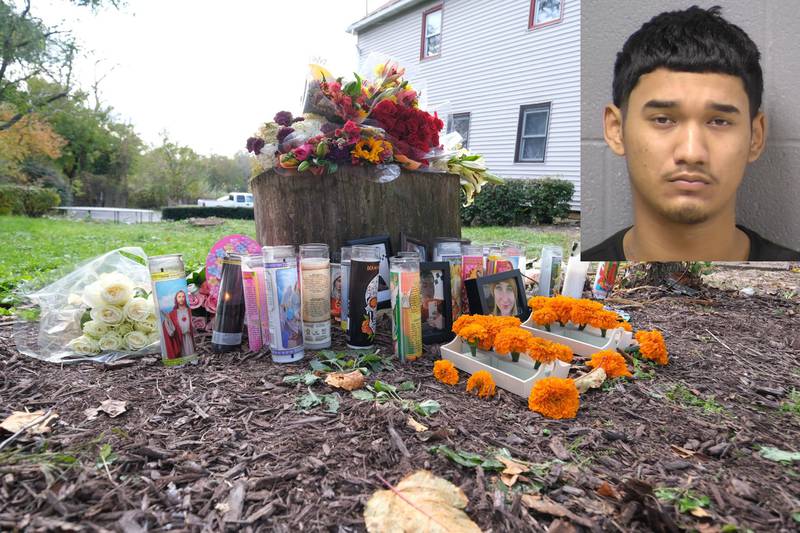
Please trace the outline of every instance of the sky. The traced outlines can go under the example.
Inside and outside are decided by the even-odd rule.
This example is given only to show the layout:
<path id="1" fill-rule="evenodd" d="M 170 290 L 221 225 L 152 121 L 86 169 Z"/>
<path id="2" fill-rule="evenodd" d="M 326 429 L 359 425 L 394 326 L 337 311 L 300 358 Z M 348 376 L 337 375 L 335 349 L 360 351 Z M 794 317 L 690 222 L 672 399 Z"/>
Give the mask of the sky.
<path id="1" fill-rule="evenodd" d="M 243 148 L 247 138 L 281 109 L 299 113 L 309 62 L 315 58 L 325 60 L 327 68 L 336 75 L 350 76 L 358 63 L 356 37 L 345 32 L 348 26 L 383 4 L 386 0 L 307 0 L 293 2 L 270 0 L 129 0 L 121 9 L 103 8 L 94 14 L 89 8 L 79 8 L 64 0 L 33 0 L 33 12 L 49 24 L 57 24 L 72 31 L 86 54 L 77 61 L 74 77 L 79 87 L 89 90 L 98 79 L 101 103 L 114 108 L 117 118 L 133 124 L 136 131 L 150 145 L 160 144 L 163 132 L 167 132 L 171 140 L 190 147 L 200 154 L 232 155 Z"/>

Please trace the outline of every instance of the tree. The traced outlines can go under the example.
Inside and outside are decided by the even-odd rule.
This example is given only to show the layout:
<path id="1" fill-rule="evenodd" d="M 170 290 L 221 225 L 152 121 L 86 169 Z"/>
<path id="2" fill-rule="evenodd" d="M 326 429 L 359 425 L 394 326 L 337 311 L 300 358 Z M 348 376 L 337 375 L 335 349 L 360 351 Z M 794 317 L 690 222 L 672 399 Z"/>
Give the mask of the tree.
<path id="1" fill-rule="evenodd" d="M 203 165 L 205 168 L 204 174 L 210 191 L 221 194 L 233 191 L 246 191 L 248 188 L 248 183 L 250 174 L 249 163 L 249 156 L 243 154 L 248 160 L 248 166 L 243 168 L 238 158 L 230 158 L 225 156 L 215 155 L 204 158 Z"/>
<path id="2" fill-rule="evenodd" d="M 142 158 L 136 174 L 131 181 L 132 196 L 136 199 L 135 204 L 144 207 L 157 207 L 192 202 L 198 198 L 205 189 L 205 178 L 202 158 L 189 147 L 180 145 L 172 141 L 164 133 L 161 145 L 145 153 Z"/>
<path id="3" fill-rule="evenodd" d="M 48 159 L 52 160 L 60 157 L 62 149 L 68 142 L 56 133 L 48 122 L 44 120 L 36 112 L 23 117 L 8 128 L 0 131 L 0 176 L 8 177 L 19 183 L 25 183 L 29 181 L 29 176 L 24 172 L 23 165 L 28 159 Z M 8 120 L 15 112 L 9 104 L 0 104 L 0 121 Z"/>

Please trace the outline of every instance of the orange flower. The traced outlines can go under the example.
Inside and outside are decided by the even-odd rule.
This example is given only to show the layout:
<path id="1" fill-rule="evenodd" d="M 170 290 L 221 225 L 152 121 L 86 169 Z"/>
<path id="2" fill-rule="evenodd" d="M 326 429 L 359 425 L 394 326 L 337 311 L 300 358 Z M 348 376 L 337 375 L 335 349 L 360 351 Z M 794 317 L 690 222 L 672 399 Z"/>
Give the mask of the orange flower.
<path id="1" fill-rule="evenodd" d="M 603 309 L 602 304 L 586 299 L 581 299 L 574 302 L 571 311 L 570 319 L 573 324 L 580 325 L 586 325 L 591 319 L 594 314 Z"/>
<path id="2" fill-rule="evenodd" d="M 478 324 L 471 324 L 464 327 L 459 330 L 458 336 L 464 339 L 467 343 L 472 344 L 478 343 L 486 337 L 487 333 L 485 328 Z"/>
<path id="3" fill-rule="evenodd" d="M 618 316 L 615 312 L 606 310 L 600 310 L 595 312 L 589 321 L 589 325 L 599 329 L 603 332 L 603 336 L 605 336 L 605 331 L 607 330 L 616 328 L 618 323 Z"/>
<path id="4" fill-rule="evenodd" d="M 570 347 L 557 343 L 553 343 L 551 348 L 555 355 L 556 359 L 560 360 L 566 363 L 571 363 L 573 359 L 573 352 Z"/>
<path id="5" fill-rule="evenodd" d="M 623 321 L 618 324 L 618 327 L 620 327 L 626 331 L 629 332 L 633 332 L 633 330 L 632 326 L 629 322 L 625 321 Z"/>
<path id="6" fill-rule="evenodd" d="M 599 367 L 603 369 L 609 379 L 621 377 L 632 377 L 625 360 L 623 356 L 614 351 L 609 350 L 605 350 L 593 354 L 590 361 L 585 364 L 590 367 L 595 368 Z"/>
<path id="7" fill-rule="evenodd" d="M 532 320 L 538 325 L 543 326 L 550 332 L 550 325 L 558 320 L 558 316 L 552 309 L 548 307 L 544 307 L 537 310 L 533 312 L 532 316 Z"/>
<path id="8" fill-rule="evenodd" d="M 534 311 L 547 307 L 551 298 L 544 296 L 535 296 L 528 299 L 528 306 Z"/>
<path id="9" fill-rule="evenodd" d="M 480 344 L 479 347 L 484 350 L 488 350 L 492 348 L 496 335 L 502 330 L 509 327 L 518 327 L 521 325 L 521 321 L 516 317 L 484 316 L 484 327 L 486 327 L 488 335 Z"/>
<path id="10" fill-rule="evenodd" d="M 519 327 L 508 327 L 501 330 L 496 336 L 494 340 L 494 350 L 499 354 L 518 354 L 527 350 L 530 342 L 533 337 L 530 332 Z"/>
<path id="11" fill-rule="evenodd" d="M 668 354 L 662 334 L 656 330 L 649 331 L 638 331 L 634 336 L 639 343 L 639 351 L 643 358 L 652 360 L 661 365 L 666 365 L 668 362 Z"/>
<path id="12" fill-rule="evenodd" d="M 476 372 L 468 379 L 466 387 L 467 392 L 472 392 L 474 388 L 479 398 L 485 398 L 494 397 L 496 390 L 496 386 L 490 373 L 484 370 L 480 370 Z"/>
<path id="13" fill-rule="evenodd" d="M 557 352 L 553 349 L 554 343 L 545 339 L 537 337 L 531 337 L 527 349 L 527 354 L 538 364 L 536 365 L 549 363 L 555 360 L 557 356 Z"/>
<path id="14" fill-rule="evenodd" d="M 576 416 L 579 406 L 579 394 L 573 380 L 568 378 L 548 377 L 535 382 L 528 400 L 529 409 L 539 413 L 546 417 L 554 419 L 572 418 Z"/>
<path id="15" fill-rule="evenodd" d="M 549 307 L 556 313 L 559 322 L 563 325 L 570 321 L 571 317 L 572 309 L 575 303 L 575 299 L 563 296 L 557 296 L 552 298 Z"/>
<path id="16" fill-rule="evenodd" d="M 460 329 L 466 326 L 473 324 L 479 323 L 480 315 L 461 315 L 453 324 L 452 328 L 452 332 L 459 336 Z"/>
<path id="17" fill-rule="evenodd" d="M 433 374 L 436 379 L 441 382 L 450 385 L 456 385 L 459 380 L 459 375 L 458 371 L 454 366 L 452 362 L 448 360 L 436 360 L 433 369 Z"/>

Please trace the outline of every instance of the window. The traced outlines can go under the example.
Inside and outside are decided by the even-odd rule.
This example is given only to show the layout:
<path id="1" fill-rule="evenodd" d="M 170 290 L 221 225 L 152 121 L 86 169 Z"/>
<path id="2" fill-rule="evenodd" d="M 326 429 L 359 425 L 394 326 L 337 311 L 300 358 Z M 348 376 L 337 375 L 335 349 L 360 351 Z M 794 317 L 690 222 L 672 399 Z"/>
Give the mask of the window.
<path id="1" fill-rule="evenodd" d="M 439 56 L 441 51 L 442 29 L 442 6 L 440 5 L 423 12 L 422 25 L 422 30 L 420 55 L 420 59 Z"/>
<path id="2" fill-rule="evenodd" d="M 464 148 L 468 148 L 469 141 L 470 119 L 470 113 L 460 113 L 456 114 L 453 114 L 448 117 L 447 129 L 447 133 L 455 131 L 461 135 L 463 140 L 462 143 Z"/>
<path id="3" fill-rule="evenodd" d="M 245 201 L 245 196 L 243 195 L 237 195 L 236 200 L 239 203 L 244 203 Z"/>
<path id="4" fill-rule="evenodd" d="M 521 106 L 520 111 L 517 136 L 517 143 L 515 157 L 515 162 L 544 162 L 545 158 L 550 111 L 550 103 Z"/>
<path id="5" fill-rule="evenodd" d="M 529 30 L 543 26 L 557 23 L 561 21 L 563 16 L 563 5 L 565 0 L 531 0 L 531 5 L 529 17 Z"/>

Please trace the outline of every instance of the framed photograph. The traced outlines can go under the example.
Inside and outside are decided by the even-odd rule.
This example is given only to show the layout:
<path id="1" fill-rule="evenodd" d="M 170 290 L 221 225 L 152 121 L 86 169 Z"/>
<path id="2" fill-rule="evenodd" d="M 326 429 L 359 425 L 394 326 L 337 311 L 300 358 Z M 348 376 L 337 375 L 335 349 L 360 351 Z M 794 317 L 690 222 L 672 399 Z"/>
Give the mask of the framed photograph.
<path id="1" fill-rule="evenodd" d="M 469 279 L 465 281 L 470 311 L 477 314 L 502 316 L 517 316 L 523 323 L 528 317 L 530 312 L 528 308 L 522 276 L 519 270 L 515 269 L 474 279 Z"/>
<path id="2" fill-rule="evenodd" d="M 422 336 L 424 344 L 432 344 L 448 342 L 453 339 L 452 326 L 452 316 L 451 271 L 449 262 L 443 261 L 441 262 L 424 262 L 420 264 L 420 279 Z"/>
<path id="3" fill-rule="evenodd" d="M 407 236 L 404 232 L 400 232 L 400 251 L 408 251 L 417 252 L 420 257 L 420 261 L 424 262 L 428 260 L 428 248 L 424 241 Z"/>
<path id="4" fill-rule="evenodd" d="M 532 29 L 560 22 L 563 16 L 564 0 L 531 0 L 531 8 L 529 20 L 529 29 Z"/>
<path id="5" fill-rule="evenodd" d="M 392 254 L 390 237 L 387 235 L 368 237 L 364 238 L 349 240 L 345 242 L 345 246 L 362 245 L 374 245 L 382 248 L 379 272 L 378 301 L 378 309 L 391 307 L 390 301 L 389 270 L 390 272 L 389 258 Z"/>

